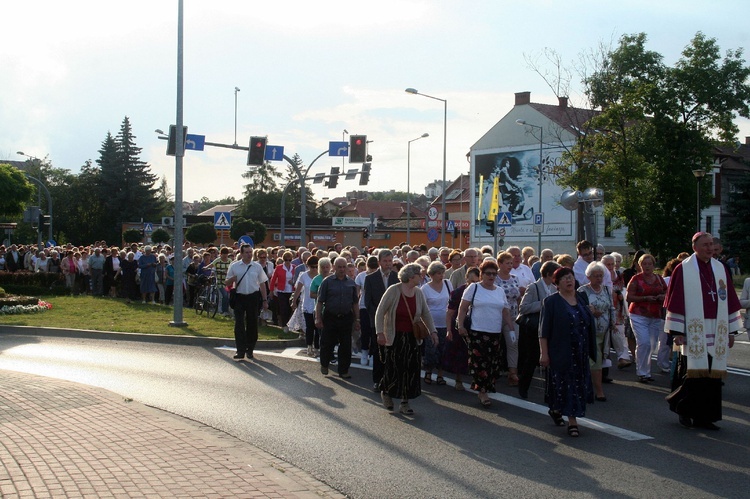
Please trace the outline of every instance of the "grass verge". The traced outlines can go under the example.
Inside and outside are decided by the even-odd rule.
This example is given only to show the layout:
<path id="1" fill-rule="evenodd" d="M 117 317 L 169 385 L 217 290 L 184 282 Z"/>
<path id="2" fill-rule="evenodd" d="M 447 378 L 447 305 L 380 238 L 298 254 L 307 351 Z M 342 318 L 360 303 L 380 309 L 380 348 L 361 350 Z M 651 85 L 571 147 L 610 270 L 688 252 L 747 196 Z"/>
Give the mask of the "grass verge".
<path id="1" fill-rule="evenodd" d="M 173 309 L 169 307 L 137 303 L 127 304 L 123 299 L 97 298 L 89 296 L 49 296 L 40 298 L 54 305 L 52 309 L 38 314 L 0 315 L 0 325 L 7 325 L 49 327 L 138 333 L 145 334 L 188 335 L 208 337 L 234 338 L 233 328 L 234 324 L 233 319 L 217 315 L 214 319 L 196 315 L 193 309 L 184 308 L 183 321 L 187 323 L 186 327 L 170 327 L 169 323 L 173 318 Z M 294 339 L 298 337 L 297 333 L 284 333 L 279 327 L 261 326 L 259 330 L 259 340 L 282 339 Z"/>

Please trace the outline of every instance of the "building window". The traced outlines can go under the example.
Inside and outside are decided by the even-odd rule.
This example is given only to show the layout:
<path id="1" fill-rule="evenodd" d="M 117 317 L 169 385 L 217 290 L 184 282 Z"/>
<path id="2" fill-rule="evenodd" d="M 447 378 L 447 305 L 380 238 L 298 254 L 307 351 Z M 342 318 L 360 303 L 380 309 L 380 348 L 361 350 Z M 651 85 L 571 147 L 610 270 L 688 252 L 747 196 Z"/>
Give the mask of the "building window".
<path id="1" fill-rule="evenodd" d="M 705 232 L 711 233 L 712 235 L 712 227 L 713 217 L 711 216 L 706 216 L 706 227 Z"/>
<path id="2" fill-rule="evenodd" d="M 612 237 L 612 217 L 608 216 L 604 216 L 604 236 L 607 237 Z"/>

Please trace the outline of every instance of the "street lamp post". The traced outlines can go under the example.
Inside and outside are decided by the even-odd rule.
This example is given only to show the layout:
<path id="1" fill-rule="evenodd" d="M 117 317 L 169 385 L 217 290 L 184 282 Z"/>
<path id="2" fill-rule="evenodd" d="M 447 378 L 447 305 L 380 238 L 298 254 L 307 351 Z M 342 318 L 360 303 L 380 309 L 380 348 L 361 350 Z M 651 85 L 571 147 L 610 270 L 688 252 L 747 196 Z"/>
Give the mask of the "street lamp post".
<path id="1" fill-rule="evenodd" d="M 411 203 L 410 180 L 410 149 L 411 143 L 417 140 L 428 137 L 429 133 L 425 133 L 417 138 L 408 141 L 407 162 L 407 245 L 410 245 L 410 233 L 411 211 Z"/>
<path id="2" fill-rule="evenodd" d="M 40 178 L 33 177 L 26 172 L 24 172 L 26 177 L 38 184 L 40 188 L 40 192 L 39 196 L 41 201 L 41 191 L 44 190 L 47 199 L 49 220 L 48 231 L 48 240 L 53 241 L 53 209 L 51 197 L 49 191 Z M 33 162 L 35 160 L 42 162 L 37 157 L 31 156 L 19 150 L 17 154 L 28 158 Z M 39 249 L 43 249 L 41 229 L 38 233 L 38 245 Z"/>
<path id="3" fill-rule="evenodd" d="M 234 123 L 235 127 L 234 134 L 234 144 L 233 144 L 236 148 L 237 144 L 238 146 L 236 136 L 237 138 L 237 110 L 238 92 L 241 90 L 237 87 L 235 87 L 234 92 L 234 99 L 235 103 L 234 110 L 234 119 L 235 117 Z"/>
<path id="4" fill-rule="evenodd" d="M 542 165 L 543 159 L 543 127 L 541 126 L 528 123 L 523 120 L 519 119 L 515 121 L 519 125 L 540 129 L 539 146 L 539 157 L 538 178 L 539 194 L 538 213 L 542 213 L 542 199 L 543 177 L 543 169 Z M 542 229 L 538 233 L 537 250 L 537 254 L 541 256 L 542 248 Z"/>
<path id="5" fill-rule="evenodd" d="M 701 232 L 701 208 L 700 204 L 701 194 L 701 183 L 707 172 L 703 169 L 694 169 L 692 171 L 696 179 L 697 187 L 696 215 L 696 232 Z"/>
<path id="6" fill-rule="evenodd" d="M 417 90 L 413 88 L 408 88 L 404 90 L 411 94 L 420 95 L 432 99 L 444 102 L 444 126 L 443 149 L 443 173 L 441 194 L 442 204 L 441 208 L 443 215 L 441 227 L 441 246 L 446 246 L 446 240 L 446 183 L 447 157 L 446 153 L 447 137 L 447 100 L 421 93 Z"/>

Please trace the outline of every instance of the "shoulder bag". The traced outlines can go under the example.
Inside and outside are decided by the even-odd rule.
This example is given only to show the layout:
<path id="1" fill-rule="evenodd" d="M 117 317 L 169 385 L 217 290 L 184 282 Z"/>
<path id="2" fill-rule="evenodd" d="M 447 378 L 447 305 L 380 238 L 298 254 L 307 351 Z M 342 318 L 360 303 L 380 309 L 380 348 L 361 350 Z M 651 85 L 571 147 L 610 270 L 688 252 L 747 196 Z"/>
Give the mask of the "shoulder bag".
<path id="1" fill-rule="evenodd" d="M 414 335 L 417 340 L 423 340 L 429 337 L 430 333 L 427 327 L 422 318 L 419 318 L 416 322 L 414 319 L 407 300 L 402 292 L 401 296 L 405 303 L 410 317 L 410 321 L 412 322 L 413 332 Z"/>
<path id="2" fill-rule="evenodd" d="M 535 313 L 525 314 L 519 314 L 515 320 L 516 323 L 528 330 L 536 331 L 539 329 L 540 315 L 540 311 Z M 538 281 L 533 284 L 536 288 L 537 293 L 537 297 L 539 297 Z"/>
<path id="3" fill-rule="evenodd" d="M 252 264 L 251 262 L 242 276 L 233 288 L 230 289 L 229 294 L 229 306 L 234 309 L 236 305 L 237 297 L 237 289 L 243 278 L 244 278 Z"/>
<path id="4" fill-rule="evenodd" d="M 475 289 L 472 295 L 471 304 L 470 302 L 470 307 L 464 319 L 463 326 L 467 331 L 471 329 L 472 322 L 471 319 L 471 312 L 472 314 L 474 300 L 480 283 L 475 283 Z"/>

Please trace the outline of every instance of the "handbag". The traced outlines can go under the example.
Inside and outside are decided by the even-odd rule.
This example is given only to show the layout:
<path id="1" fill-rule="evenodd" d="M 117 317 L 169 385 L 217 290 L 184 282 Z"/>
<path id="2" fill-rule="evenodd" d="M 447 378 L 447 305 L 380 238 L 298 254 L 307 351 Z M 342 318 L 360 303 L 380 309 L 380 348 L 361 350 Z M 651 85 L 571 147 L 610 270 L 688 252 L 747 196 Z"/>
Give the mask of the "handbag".
<path id="1" fill-rule="evenodd" d="M 540 318 L 540 312 L 535 312 L 537 313 L 520 314 L 516 317 L 515 322 L 522 327 L 528 330 L 538 330 L 539 326 Z M 539 295 L 539 290 L 537 286 L 536 288 L 538 297 Z M 534 284 L 536 287 L 537 285 L 536 281 Z"/>
<path id="2" fill-rule="evenodd" d="M 430 336 L 429 330 L 421 317 L 416 322 L 414 319 L 409 306 L 408 302 L 402 292 L 401 296 L 405 303 L 412 323 L 413 331 L 412 331 L 414 335 L 417 340 L 423 340 Z"/>
<path id="3" fill-rule="evenodd" d="M 237 299 L 237 291 L 236 293 L 237 288 L 249 270 L 252 263 L 248 266 L 245 272 L 236 284 L 235 287 L 231 288 L 229 292 L 229 306 L 234 309 L 236 305 Z"/>
<path id="4" fill-rule="evenodd" d="M 479 285 L 477 282 L 475 288 L 473 295 L 472 293 L 472 297 L 469 310 L 467 313 L 463 322 L 463 326 L 468 332 L 471 328 L 472 323 L 471 318 L 471 313 L 473 309 L 473 305 L 476 294 Z"/>

